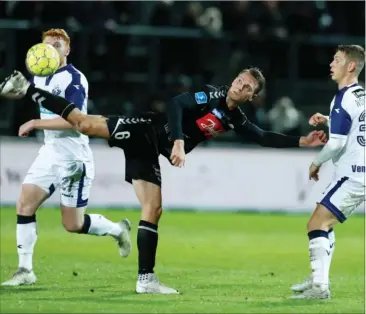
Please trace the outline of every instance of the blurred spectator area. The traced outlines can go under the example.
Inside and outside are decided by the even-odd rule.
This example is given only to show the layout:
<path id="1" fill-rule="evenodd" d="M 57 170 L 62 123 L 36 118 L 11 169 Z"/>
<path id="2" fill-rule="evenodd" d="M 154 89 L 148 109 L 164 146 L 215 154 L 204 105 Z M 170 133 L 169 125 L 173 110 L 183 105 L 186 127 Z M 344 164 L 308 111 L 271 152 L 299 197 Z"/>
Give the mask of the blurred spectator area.
<path id="1" fill-rule="evenodd" d="M 328 78 L 330 64 L 336 45 L 348 43 L 365 45 L 365 3 L 360 1 L 201 1 L 89 1 L 72 2 L 44 1 L 1 1 L 0 6 L 0 72 L 3 77 L 15 68 L 25 71 L 24 56 L 28 48 L 41 39 L 41 32 L 49 28 L 61 27 L 66 29 L 72 38 L 70 61 L 88 77 L 90 88 L 91 112 L 103 114 L 129 113 L 146 110 L 164 111 L 167 98 L 183 91 L 199 89 L 202 84 L 229 84 L 238 71 L 249 65 L 259 66 L 263 70 L 268 82 L 266 89 L 252 104 L 244 104 L 243 109 L 251 120 L 264 128 L 291 134 L 296 134 L 306 131 L 306 118 L 315 111 L 327 112 L 336 88 Z M 0 106 L 0 134 L 15 135 L 19 125 L 37 114 L 37 110 L 26 104 L 17 103 L 14 107 L 10 102 L 8 106 Z M 224 140 L 231 140 L 236 138 L 228 135 Z M 11 108 L 18 108 L 16 115 Z"/>

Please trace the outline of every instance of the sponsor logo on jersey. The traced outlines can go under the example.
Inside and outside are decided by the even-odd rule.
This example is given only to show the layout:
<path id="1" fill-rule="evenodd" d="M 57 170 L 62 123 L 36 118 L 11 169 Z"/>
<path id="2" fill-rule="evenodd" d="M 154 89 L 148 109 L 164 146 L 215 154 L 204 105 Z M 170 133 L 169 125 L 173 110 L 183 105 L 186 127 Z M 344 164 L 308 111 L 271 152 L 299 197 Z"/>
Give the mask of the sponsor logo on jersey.
<path id="1" fill-rule="evenodd" d="M 195 94 L 195 99 L 198 105 L 199 104 L 203 104 L 207 103 L 207 96 L 205 92 L 198 92 L 196 93 Z"/>
<path id="2" fill-rule="evenodd" d="M 201 118 L 196 120 L 196 123 L 199 128 L 203 133 L 205 137 L 210 137 L 208 138 L 216 137 L 221 133 L 227 132 L 226 131 L 221 121 L 212 113 L 209 113 L 207 114 Z"/>
<path id="3" fill-rule="evenodd" d="M 365 97 L 365 90 L 363 89 L 358 89 L 352 92 L 356 98 L 360 98 Z"/>
<path id="4" fill-rule="evenodd" d="M 352 172 L 357 173 L 365 173 L 365 168 L 366 168 L 365 166 L 355 165 L 350 166 L 352 167 Z"/>

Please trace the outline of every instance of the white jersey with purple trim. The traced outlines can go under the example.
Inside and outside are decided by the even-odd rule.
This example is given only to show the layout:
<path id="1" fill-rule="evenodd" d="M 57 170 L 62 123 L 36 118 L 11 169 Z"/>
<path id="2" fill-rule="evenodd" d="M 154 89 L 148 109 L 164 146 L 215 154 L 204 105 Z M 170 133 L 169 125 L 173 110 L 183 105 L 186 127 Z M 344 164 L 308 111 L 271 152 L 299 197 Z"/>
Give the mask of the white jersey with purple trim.
<path id="1" fill-rule="evenodd" d="M 365 90 L 358 84 L 353 84 L 340 89 L 332 101 L 330 106 L 329 129 L 329 138 L 342 138 L 346 139 L 346 144 L 340 153 L 332 159 L 335 166 L 335 179 L 346 177 L 353 181 L 358 182 L 365 186 L 365 145 L 366 141 L 365 134 L 366 129 L 365 112 Z"/>
<path id="2" fill-rule="evenodd" d="M 87 113 L 88 91 L 88 82 L 85 76 L 71 64 L 58 69 L 56 73 L 48 77 L 32 77 L 30 81 L 37 87 L 47 91 L 55 95 L 60 96 L 75 104 L 82 112 Z M 93 159 L 89 144 L 89 138 L 73 129 L 65 130 L 44 130 L 44 139 L 45 143 L 44 147 L 53 158 L 60 160 L 74 160 L 89 161 Z M 40 115 L 41 119 L 53 119 L 59 116 L 41 106 L 40 107 Z"/>

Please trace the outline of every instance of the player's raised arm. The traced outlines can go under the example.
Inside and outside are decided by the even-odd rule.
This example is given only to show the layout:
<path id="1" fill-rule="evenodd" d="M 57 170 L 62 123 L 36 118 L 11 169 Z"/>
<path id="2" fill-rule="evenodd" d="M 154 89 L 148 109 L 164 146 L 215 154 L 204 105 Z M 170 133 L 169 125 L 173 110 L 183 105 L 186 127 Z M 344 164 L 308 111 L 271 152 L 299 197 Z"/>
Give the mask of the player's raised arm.
<path id="1" fill-rule="evenodd" d="M 264 147 L 281 148 L 304 147 L 312 147 L 324 145 L 326 141 L 326 134 L 322 131 L 314 131 L 310 133 L 306 136 L 289 136 L 282 134 L 274 132 L 269 131 L 265 131 L 249 121 L 250 120 L 244 120 L 242 125 L 237 125 L 234 129 L 236 133 L 242 137 L 247 140 L 253 141 Z"/>
<path id="2" fill-rule="evenodd" d="M 312 178 L 317 181 L 318 177 L 317 173 L 322 164 L 333 158 L 339 154 L 345 146 L 347 142 L 348 135 L 350 131 L 352 123 L 352 119 L 351 114 L 354 101 L 352 93 L 343 96 L 345 97 L 336 97 L 334 101 L 334 105 L 331 111 L 331 119 L 330 134 L 329 141 L 322 150 L 316 157 L 310 167 L 309 176 L 310 180 Z"/>

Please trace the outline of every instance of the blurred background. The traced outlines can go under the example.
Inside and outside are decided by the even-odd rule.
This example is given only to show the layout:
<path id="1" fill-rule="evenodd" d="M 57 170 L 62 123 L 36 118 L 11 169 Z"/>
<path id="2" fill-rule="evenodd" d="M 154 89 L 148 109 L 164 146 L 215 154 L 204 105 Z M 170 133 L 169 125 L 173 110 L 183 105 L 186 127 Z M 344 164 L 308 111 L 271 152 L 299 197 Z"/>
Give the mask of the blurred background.
<path id="1" fill-rule="evenodd" d="M 167 99 L 171 96 L 204 84 L 228 84 L 241 69 L 249 65 L 255 65 L 263 70 L 268 82 L 267 87 L 255 102 L 243 105 L 243 109 L 251 120 L 264 128 L 288 134 L 299 134 L 308 131 L 307 123 L 308 116 L 316 111 L 327 112 L 336 87 L 329 79 L 329 66 L 337 44 L 365 44 L 365 3 L 361 1 L 298 1 L 294 2 L 286 1 L 123 1 L 113 2 L 1 1 L 0 6 L 0 74 L 4 76 L 15 68 L 25 70 L 24 57 L 28 48 L 41 40 L 41 32 L 50 28 L 64 28 L 71 37 L 72 52 L 69 61 L 85 74 L 90 83 L 90 112 L 102 114 L 130 113 L 149 109 L 163 111 Z M 38 115 L 38 109 L 30 106 L 10 103 L 0 106 L 0 135 L 16 135 L 20 124 Z M 232 134 L 217 138 L 217 141 L 231 142 L 239 140 Z"/>

